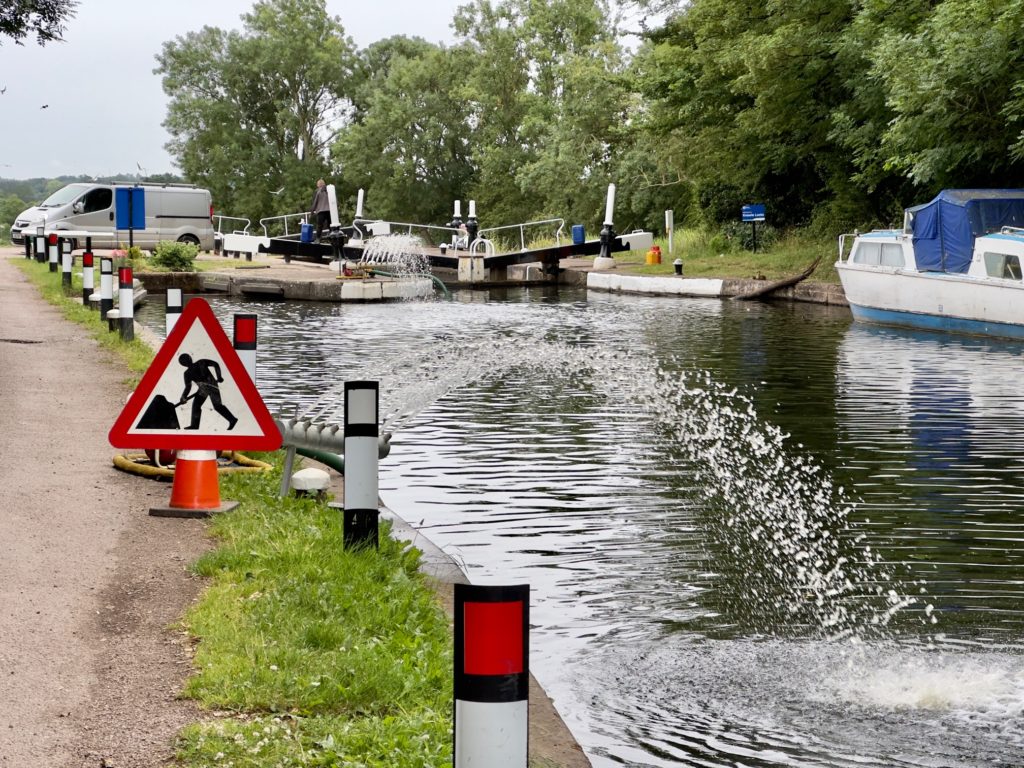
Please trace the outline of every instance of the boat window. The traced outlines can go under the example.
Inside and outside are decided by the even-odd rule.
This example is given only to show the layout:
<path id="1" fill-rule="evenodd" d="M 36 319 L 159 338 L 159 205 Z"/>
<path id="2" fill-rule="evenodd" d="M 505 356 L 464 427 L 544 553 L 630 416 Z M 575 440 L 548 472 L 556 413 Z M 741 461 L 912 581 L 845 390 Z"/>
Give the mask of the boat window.
<path id="1" fill-rule="evenodd" d="M 984 252 L 984 259 L 987 276 L 1020 281 L 1022 277 L 1021 265 L 1019 256 L 989 252 Z"/>
<path id="2" fill-rule="evenodd" d="M 878 265 L 880 262 L 881 248 L 881 244 L 877 242 L 860 241 L 857 245 L 851 259 L 853 263 L 869 265 Z"/>
<path id="3" fill-rule="evenodd" d="M 884 243 L 881 247 L 881 253 L 880 264 L 883 266 L 901 268 L 905 266 L 902 246 L 894 243 Z"/>

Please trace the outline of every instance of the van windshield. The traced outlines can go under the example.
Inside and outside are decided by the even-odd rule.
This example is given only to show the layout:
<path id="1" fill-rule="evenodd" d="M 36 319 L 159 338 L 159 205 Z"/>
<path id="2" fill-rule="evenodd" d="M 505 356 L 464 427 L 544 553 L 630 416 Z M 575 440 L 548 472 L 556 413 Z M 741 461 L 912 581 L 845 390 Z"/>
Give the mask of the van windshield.
<path id="1" fill-rule="evenodd" d="M 40 204 L 38 207 L 43 208 L 49 208 L 61 206 L 76 199 L 88 186 L 84 184 L 73 184 L 65 187 L 55 192 Z"/>

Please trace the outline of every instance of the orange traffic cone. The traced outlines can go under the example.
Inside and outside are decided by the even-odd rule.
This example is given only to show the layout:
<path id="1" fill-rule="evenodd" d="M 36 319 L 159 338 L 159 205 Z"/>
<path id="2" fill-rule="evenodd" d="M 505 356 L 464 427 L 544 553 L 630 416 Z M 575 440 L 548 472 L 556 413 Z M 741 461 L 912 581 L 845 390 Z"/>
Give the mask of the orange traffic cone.
<path id="1" fill-rule="evenodd" d="M 215 512 L 227 511 L 237 506 L 237 502 L 221 502 L 219 491 L 218 470 L 215 451 L 201 450 L 185 450 L 179 452 L 176 459 L 169 507 L 150 508 L 150 515 L 157 516 L 186 517 L 206 517 Z"/>

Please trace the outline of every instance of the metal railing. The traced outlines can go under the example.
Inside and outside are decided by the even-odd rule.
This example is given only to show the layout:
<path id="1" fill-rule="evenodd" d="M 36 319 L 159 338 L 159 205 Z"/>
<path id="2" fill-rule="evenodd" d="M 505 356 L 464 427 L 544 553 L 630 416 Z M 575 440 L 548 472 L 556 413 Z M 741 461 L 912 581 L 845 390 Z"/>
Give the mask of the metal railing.
<path id="1" fill-rule="evenodd" d="M 250 218 L 219 215 L 214 215 L 213 218 L 216 222 L 215 232 L 223 234 L 223 223 L 226 221 L 232 221 L 245 222 L 245 226 L 241 230 L 235 229 L 232 231 L 235 233 L 247 234 L 251 224 Z"/>
<path id="2" fill-rule="evenodd" d="M 478 239 L 494 240 L 494 233 L 510 230 L 519 229 L 520 249 L 523 251 L 527 250 L 525 235 L 525 228 L 553 224 L 559 225 L 554 235 L 556 241 L 556 245 L 560 246 L 565 224 L 564 219 L 560 218 L 553 219 L 534 221 L 524 223 L 484 229 L 479 230 L 478 235 Z"/>
<path id="3" fill-rule="evenodd" d="M 274 236 L 268 230 L 268 223 L 272 224 L 278 223 L 282 226 L 283 230 L 280 234 L 284 236 L 288 236 L 293 233 L 289 231 L 289 220 L 298 218 L 302 220 L 298 224 L 308 223 L 308 212 L 303 212 L 263 218 L 258 221 L 263 230 L 265 236 L 269 237 Z M 294 234 L 298 234 L 301 227 L 297 227 Z"/>
<path id="4" fill-rule="evenodd" d="M 441 226 L 382 220 L 361 219 L 357 218 L 353 222 L 354 229 L 362 234 L 367 233 L 372 235 L 381 233 L 373 231 L 375 225 L 386 225 L 389 234 L 404 234 L 412 236 L 415 230 L 424 232 L 427 236 L 427 240 L 430 245 L 439 245 L 443 243 L 454 249 L 466 247 L 464 241 L 460 246 L 460 241 L 465 233 L 455 228 Z M 446 239 L 436 240 L 429 236 L 436 232 L 445 233 Z"/>

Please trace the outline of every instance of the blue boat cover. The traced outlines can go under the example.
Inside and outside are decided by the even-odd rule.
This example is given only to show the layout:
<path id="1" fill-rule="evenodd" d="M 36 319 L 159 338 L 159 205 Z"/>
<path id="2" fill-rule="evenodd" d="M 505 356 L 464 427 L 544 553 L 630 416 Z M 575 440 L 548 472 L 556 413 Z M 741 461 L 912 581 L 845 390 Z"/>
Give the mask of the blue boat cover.
<path id="1" fill-rule="evenodd" d="M 1024 227 L 1024 189 L 944 190 L 928 203 L 910 208 L 914 250 L 918 270 L 963 273 L 969 269 L 975 237 L 998 231 L 1003 226 Z"/>

